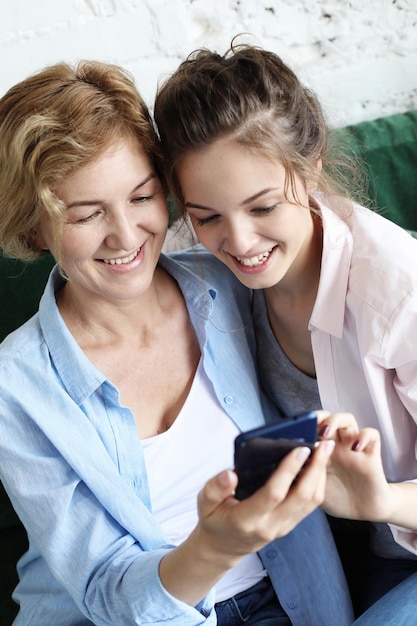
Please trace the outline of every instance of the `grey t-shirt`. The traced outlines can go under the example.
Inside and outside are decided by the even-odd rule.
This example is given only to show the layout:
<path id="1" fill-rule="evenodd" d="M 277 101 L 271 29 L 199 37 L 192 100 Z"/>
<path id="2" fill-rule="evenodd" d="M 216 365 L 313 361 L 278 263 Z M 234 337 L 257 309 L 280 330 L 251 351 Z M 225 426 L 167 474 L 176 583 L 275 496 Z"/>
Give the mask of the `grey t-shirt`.
<path id="1" fill-rule="evenodd" d="M 257 340 L 258 370 L 262 386 L 268 396 L 280 410 L 284 416 L 289 417 L 305 412 L 322 408 L 316 379 L 305 374 L 292 363 L 281 348 L 270 326 L 265 302 L 264 293 L 261 289 L 253 292 L 253 317 L 256 336 Z"/>

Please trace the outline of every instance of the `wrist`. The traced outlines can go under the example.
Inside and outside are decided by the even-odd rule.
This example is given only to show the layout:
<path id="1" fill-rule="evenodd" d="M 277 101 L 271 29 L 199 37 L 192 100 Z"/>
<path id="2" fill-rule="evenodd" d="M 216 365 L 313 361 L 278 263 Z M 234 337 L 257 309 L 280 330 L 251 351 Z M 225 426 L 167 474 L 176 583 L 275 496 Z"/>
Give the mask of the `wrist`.
<path id="1" fill-rule="evenodd" d="M 165 555 L 160 563 L 159 573 L 161 581 L 165 588 L 172 596 L 192 606 L 196 606 L 218 582 L 228 570 L 238 562 L 238 558 L 232 558 L 207 546 L 205 538 L 201 536 L 200 529 L 197 527 L 184 542 Z"/>
<path id="2" fill-rule="evenodd" d="M 386 501 L 389 505 L 389 509 L 386 513 L 381 521 L 395 525 L 417 530 L 417 524 L 414 511 L 417 504 L 417 484 L 405 482 L 403 483 L 389 483 L 389 496 Z"/>
<path id="3" fill-rule="evenodd" d="M 243 555 L 233 553 L 225 549 L 225 542 L 222 538 L 212 534 L 208 535 L 198 524 L 190 535 L 187 541 L 190 541 L 190 546 L 196 560 L 200 562 L 206 568 L 214 573 L 218 570 L 223 575 L 232 568 L 239 562 Z"/>

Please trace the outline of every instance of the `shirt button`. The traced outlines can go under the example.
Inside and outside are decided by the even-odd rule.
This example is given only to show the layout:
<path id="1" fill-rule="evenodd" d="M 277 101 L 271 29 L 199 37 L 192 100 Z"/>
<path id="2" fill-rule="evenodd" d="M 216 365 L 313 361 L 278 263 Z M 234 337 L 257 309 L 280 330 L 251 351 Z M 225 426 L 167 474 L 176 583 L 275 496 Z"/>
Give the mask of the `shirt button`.
<path id="1" fill-rule="evenodd" d="M 229 395 L 228 395 L 224 397 L 224 400 L 225 404 L 229 405 L 233 403 L 233 397 Z"/>
<path id="2" fill-rule="evenodd" d="M 295 601 L 292 601 L 288 602 L 288 606 L 291 610 L 292 609 L 296 608 L 297 604 Z"/>
<path id="3" fill-rule="evenodd" d="M 268 559 L 272 559 L 276 558 L 277 554 L 276 550 L 272 550 L 272 549 L 267 551 L 266 555 Z"/>

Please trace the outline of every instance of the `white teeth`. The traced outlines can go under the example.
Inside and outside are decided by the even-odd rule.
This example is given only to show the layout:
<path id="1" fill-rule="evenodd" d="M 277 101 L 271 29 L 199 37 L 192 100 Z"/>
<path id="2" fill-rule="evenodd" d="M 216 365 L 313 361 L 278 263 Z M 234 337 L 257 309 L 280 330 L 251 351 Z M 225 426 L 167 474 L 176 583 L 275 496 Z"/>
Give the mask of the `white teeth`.
<path id="1" fill-rule="evenodd" d="M 119 265 L 126 264 L 134 260 L 140 251 L 140 250 L 141 249 L 137 250 L 129 256 L 124 258 L 108 259 L 103 259 L 104 263 L 112 265 Z"/>
<path id="2" fill-rule="evenodd" d="M 266 261 L 272 251 L 272 247 L 271 249 L 259 255 L 248 258 L 246 258 L 236 257 L 239 262 L 243 265 L 246 266 L 255 266 L 260 265 Z"/>

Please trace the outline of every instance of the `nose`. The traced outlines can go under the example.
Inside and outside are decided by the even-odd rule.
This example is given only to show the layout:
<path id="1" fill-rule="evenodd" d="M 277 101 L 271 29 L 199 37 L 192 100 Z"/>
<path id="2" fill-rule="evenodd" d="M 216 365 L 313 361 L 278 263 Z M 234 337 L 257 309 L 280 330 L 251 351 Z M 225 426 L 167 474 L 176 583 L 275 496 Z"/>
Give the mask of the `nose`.
<path id="1" fill-rule="evenodd" d="M 128 208 L 126 209 L 119 209 L 113 212 L 107 223 L 107 231 L 105 239 L 107 246 L 114 249 L 130 251 L 134 249 L 138 246 L 138 228 L 137 221 L 135 218 L 135 212 Z"/>
<path id="2" fill-rule="evenodd" d="M 223 248 L 227 250 L 231 255 L 237 256 L 246 254 L 254 248 L 256 241 L 256 234 L 254 230 L 251 221 L 242 216 L 237 219 L 229 220 L 224 224 L 223 239 Z"/>

